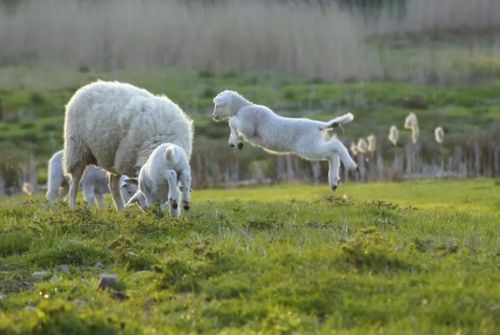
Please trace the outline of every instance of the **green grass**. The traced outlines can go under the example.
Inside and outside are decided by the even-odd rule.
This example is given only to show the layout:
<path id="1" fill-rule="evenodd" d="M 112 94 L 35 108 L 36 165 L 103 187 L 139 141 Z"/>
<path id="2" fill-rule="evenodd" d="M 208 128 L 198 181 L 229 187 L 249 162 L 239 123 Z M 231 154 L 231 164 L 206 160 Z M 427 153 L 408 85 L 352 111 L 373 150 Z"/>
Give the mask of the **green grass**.
<path id="1" fill-rule="evenodd" d="M 113 211 L 81 208 L 72 212 L 63 203 L 46 210 L 42 197 L 4 199 L 0 204 L 0 334 L 210 333 L 233 334 L 245 333 L 286 334 L 302 333 L 343 334 L 493 334 L 498 331 L 500 296 L 498 264 L 498 232 L 500 228 L 500 181 L 482 179 L 461 181 L 425 181 L 398 183 L 343 184 L 334 195 L 325 185 L 315 186 L 294 184 L 224 190 L 194 190 L 192 211 L 178 221 L 153 212 L 144 214 L 135 208 L 120 214 Z M 97 290 L 100 273 L 116 273 L 122 284 L 112 291 Z M 44 279 L 34 279 L 32 273 L 44 270 L 50 272 Z M 55 271 L 59 264 L 69 264 L 70 274 Z"/>

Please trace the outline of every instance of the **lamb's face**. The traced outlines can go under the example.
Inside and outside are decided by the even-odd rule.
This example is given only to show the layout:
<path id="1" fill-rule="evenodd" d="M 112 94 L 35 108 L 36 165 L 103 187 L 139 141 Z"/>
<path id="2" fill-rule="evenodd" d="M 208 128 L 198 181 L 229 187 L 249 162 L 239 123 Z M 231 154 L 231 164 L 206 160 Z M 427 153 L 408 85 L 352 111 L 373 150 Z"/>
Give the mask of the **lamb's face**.
<path id="1" fill-rule="evenodd" d="M 212 114 L 212 119 L 217 122 L 222 121 L 231 117 L 231 95 L 228 91 L 224 91 L 216 96 L 213 100 L 214 104 L 214 110 Z"/>
<path id="2" fill-rule="evenodd" d="M 125 176 L 122 176 L 122 178 L 120 182 L 120 192 L 124 203 L 127 203 L 130 199 L 137 192 L 138 188 L 137 184 L 134 182 L 128 182 L 129 178 Z"/>

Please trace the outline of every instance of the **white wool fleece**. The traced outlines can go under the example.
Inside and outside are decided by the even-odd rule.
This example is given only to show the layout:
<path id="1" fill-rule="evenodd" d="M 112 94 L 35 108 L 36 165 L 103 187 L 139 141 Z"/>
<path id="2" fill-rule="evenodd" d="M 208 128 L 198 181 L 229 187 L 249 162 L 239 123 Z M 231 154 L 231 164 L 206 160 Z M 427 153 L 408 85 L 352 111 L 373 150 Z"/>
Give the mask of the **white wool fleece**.
<path id="1" fill-rule="evenodd" d="M 193 129 L 192 121 L 178 106 L 165 96 L 156 96 L 145 90 L 126 83 L 98 81 L 81 87 L 72 97 L 66 107 L 64 135 L 65 151 L 64 169 L 71 177 L 80 178 L 85 166 L 89 164 L 96 164 L 111 173 L 110 186 L 115 206 L 120 210 L 124 207 L 119 191 L 119 180 L 121 175 L 135 176 L 146 161 L 153 150 L 163 143 L 174 143 L 180 146 L 185 152 L 189 161 L 192 150 Z M 76 201 L 70 185 L 70 207 L 75 207 Z"/>

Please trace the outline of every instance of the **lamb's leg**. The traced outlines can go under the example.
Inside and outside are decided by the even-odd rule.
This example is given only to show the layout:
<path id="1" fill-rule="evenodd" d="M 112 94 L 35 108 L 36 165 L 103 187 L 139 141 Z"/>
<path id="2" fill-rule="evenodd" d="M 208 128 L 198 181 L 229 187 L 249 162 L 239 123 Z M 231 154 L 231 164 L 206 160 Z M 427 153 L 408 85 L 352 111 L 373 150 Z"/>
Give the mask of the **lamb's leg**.
<path id="1" fill-rule="evenodd" d="M 186 212 L 190 209 L 190 201 L 191 181 L 191 176 L 190 171 L 183 171 L 180 177 L 180 181 L 181 183 L 183 188 L 182 193 L 183 207 Z"/>
<path id="2" fill-rule="evenodd" d="M 334 192 L 337 189 L 338 183 L 340 180 L 340 173 L 339 175 L 340 167 L 340 159 L 339 155 L 335 154 L 334 154 L 328 159 L 329 165 L 329 170 L 328 175 L 329 185 Z"/>
<path id="3" fill-rule="evenodd" d="M 59 188 L 63 186 L 65 179 L 64 181 L 65 178 L 61 171 L 50 171 L 50 173 L 48 177 L 48 186 L 47 190 L 46 197 L 49 203 L 53 203 L 59 196 Z"/>
<path id="4" fill-rule="evenodd" d="M 84 166 L 78 166 L 80 167 L 76 167 L 70 172 L 70 176 L 69 197 L 69 205 L 72 209 L 76 208 L 76 201 L 78 190 L 79 184 L 84 171 Z"/>
<path id="5" fill-rule="evenodd" d="M 106 208 L 105 207 L 104 197 L 103 194 L 95 194 L 95 200 L 96 198 L 98 208 L 102 209 Z"/>
<path id="6" fill-rule="evenodd" d="M 120 177 L 119 175 L 108 173 L 109 179 L 109 185 L 108 185 L 112 196 L 115 207 L 118 211 L 122 211 L 124 207 L 124 206 L 120 191 Z"/>
<path id="7" fill-rule="evenodd" d="M 86 184 L 82 185 L 82 189 L 84 197 L 85 200 L 88 206 L 91 207 L 94 205 L 95 197 L 95 187 L 90 185 L 84 185 Z"/>
<path id="8" fill-rule="evenodd" d="M 339 140 L 335 139 L 333 139 L 328 142 L 327 143 L 329 149 L 330 155 L 337 154 L 345 168 L 349 170 L 352 169 L 356 169 L 357 165 L 350 155 L 347 149 L 343 143 Z"/>
<path id="9" fill-rule="evenodd" d="M 233 118 L 232 117 L 229 121 L 230 133 L 229 139 L 229 143 L 230 147 L 237 147 L 240 151 L 243 147 L 243 144 L 241 138 L 242 137 L 238 135 L 237 126 L 238 122 Z"/>

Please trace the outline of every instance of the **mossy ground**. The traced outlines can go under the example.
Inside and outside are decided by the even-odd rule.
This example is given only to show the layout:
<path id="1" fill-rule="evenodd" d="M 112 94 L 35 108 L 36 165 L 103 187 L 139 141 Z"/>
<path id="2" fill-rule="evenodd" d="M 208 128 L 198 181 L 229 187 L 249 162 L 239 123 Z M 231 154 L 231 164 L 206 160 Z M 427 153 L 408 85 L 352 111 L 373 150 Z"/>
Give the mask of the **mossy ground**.
<path id="1" fill-rule="evenodd" d="M 294 184 L 226 190 L 194 190 L 192 211 L 178 221 L 154 212 L 144 214 L 135 208 L 118 214 L 113 209 L 103 210 L 80 208 L 72 212 L 62 203 L 47 209 L 43 197 L 20 197 L 0 200 L 0 334 L 77 334 L 250 333 L 281 334 L 300 333 L 379 334 L 493 334 L 498 332 L 500 296 L 498 264 L 498 232 L 500 228 L 500 182 L 493 180 L 431 181 L 399 183 L 345 184 L 334 194 L 324 185 L 317 186 Z M 115 273 L 122 285 L 110 291 L 97 290 L 101 273 Z M 70 273 L 55 271 L 60 264 L 70 265 Z M 32 274 L 38 271 L 48 271 L 36 279 Z"/>

